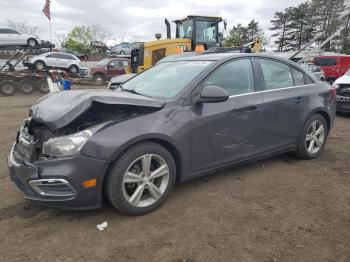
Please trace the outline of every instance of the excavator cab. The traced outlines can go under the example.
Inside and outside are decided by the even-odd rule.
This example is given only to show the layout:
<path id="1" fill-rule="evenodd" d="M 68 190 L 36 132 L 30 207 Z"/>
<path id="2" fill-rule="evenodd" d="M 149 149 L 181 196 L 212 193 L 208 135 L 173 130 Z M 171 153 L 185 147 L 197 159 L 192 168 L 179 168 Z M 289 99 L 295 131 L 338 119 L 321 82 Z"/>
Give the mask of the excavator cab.
<path id="1" fill-rule="evenodd" d="M 212 47 L 216 47 L 220 45 L 219 23 L 223 21 L 221 17 L 217 17 L 199 16 L 190 15 L 183 19 L 173 21 L 176 25 L 176 38 L 187 38 L 191 39 L 192 43 L 192 51 L 198 50 L 199 51 L 203 51 L 208 49 Z"/>
<path id="2" fill-rule="evenodd" d="M 170 23 L 166 18 L 165 21 L 167 34 L 165 39 L 161 39 L 161 34 L 156 34 L 156 40 L 147 42 L 134 44 L 131 53 L 131 66 L 127 69 L 127 73 L 139 73 L 151 67 L 163 58 L 167 56 L 178 54 L 185 52 L 202 52 L 211 48 L 219 47 L 223 36 L 219 32 L 219 23 L 223 21 L 226 28 L 226 21 L 220 17 L 200 16 L 190 15 L 185 18 L 173 21 L 176 26 L 175 38 L 171 38 L 171 28 Z"/>

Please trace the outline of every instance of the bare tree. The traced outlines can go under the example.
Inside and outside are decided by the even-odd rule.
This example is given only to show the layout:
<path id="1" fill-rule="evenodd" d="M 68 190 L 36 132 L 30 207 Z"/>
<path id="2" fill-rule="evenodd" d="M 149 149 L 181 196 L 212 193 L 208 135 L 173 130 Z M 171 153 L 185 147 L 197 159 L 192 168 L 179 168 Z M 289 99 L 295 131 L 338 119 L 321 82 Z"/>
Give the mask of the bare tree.
<path id="1" fill-rule="evenodd" d="M 29 34 L 33 35 L 37 34 L 40 30 L 39 26 L 31 26 L 27 21 L 23 20 L 13 20 L 7 19 L 7 23 L 9 27 L 15 30 L 25 34 Z"/>
<path id="2" fill-rule="evenodd" d="M 60 46 L 63 46 L 64 42 L 66 41 L 68 36 L 66 35 L 68 34 L 62 33 L 55 33 L 55 37 L 57 42 L 58 42 Z"/>
<path id="3" fill-rule="evenodd" d="M 109 27 L 100 23 L 96 23 L 98 24 L 93 24 L 89 26 L 89 29 L 92 35 L 92 39 L 98 41 L 104 42 L 113 38 L 113 34 Z"/>

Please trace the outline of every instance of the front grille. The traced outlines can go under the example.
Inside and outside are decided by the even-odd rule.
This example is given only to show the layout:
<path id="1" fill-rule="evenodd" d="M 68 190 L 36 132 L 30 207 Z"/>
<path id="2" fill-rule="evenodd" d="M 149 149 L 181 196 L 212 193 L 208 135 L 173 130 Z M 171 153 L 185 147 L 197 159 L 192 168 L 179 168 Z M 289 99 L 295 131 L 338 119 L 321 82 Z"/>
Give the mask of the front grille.
<path id="1" fill-rule="evenodd" d="M 337 95 L 344 97 L 350 97 L 350 84 L 343 84 L 339 85 L 339 87 L 337 91 Z"/>

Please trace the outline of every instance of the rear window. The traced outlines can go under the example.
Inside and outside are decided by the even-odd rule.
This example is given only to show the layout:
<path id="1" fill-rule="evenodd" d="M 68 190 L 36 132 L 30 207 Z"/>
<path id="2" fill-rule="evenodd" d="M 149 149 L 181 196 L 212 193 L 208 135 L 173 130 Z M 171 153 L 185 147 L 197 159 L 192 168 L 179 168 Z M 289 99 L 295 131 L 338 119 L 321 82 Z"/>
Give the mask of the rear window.
<path id="1" fill-rule="evenodd" d="M 320 66 L 333 66 L 337 65 L 337 59 L 335 58 L 323 58 L 317 57 L 319 58 L 314 58 L 314 61 L 315 65 Z"/>

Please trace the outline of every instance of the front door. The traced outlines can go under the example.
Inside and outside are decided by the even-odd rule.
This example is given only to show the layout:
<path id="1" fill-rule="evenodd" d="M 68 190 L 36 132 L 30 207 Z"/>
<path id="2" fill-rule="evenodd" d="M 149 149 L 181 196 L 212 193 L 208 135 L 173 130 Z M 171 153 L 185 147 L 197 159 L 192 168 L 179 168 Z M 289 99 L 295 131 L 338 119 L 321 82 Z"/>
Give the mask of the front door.
<path id="1" fill-rule="evenodd" d="M 220 103 L 213 103 L 193 104 L 191 107 L 191 172 L 195 172 L 247 158 L 254 155 L 260 151 L 263 144 L 260 135 L 263 130 L 262 113 L 262 98 L 260 93 L 255 93 L 255 87 L 258 79 L 254 76 L 252 64 L 250 58 L 229 61 L 218 68 L 206 78 L 199 88 L 206 86 L 217 86 L 226 90 L 230 96 L 228 101 Z M 197 89 L 193 95 L 196 95 Z"/>

